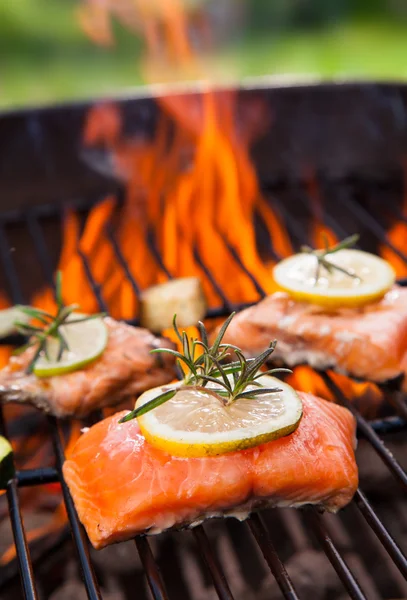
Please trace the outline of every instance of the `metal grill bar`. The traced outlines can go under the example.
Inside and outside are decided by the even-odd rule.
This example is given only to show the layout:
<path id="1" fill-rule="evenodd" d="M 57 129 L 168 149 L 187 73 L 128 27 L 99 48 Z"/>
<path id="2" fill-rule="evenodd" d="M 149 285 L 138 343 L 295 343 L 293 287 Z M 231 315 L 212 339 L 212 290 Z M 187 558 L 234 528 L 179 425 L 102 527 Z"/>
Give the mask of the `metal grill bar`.
<path id="1" fill-rule="evenodd" d="M 139 536 L 135 538 L 136 546 L 139 552 L 140 558 L 144 566 L 149 586 L 155 600 L 167 600 L 167 596 L 157 563 L 156 563 L 148 541 L 144 536 Z M 78 249 L 79 254 L 82 260 L 87 277 L 99 305 L 100 310 L 107 313 L 109 312 L 108 308 L 103 299 L 100 286 L 94 280 L 89 263 L 85 254 Z M 92 569 L 88 555 L 86 564 Z M 73 502 L 69 494 L 68 488 L 66 488 L 71 502 Z M 85 549 L 87 553 L 87 547 Z M 76 519 L 77 516 L 75 511 Z"/>
<path id="2" fill-rule="evenodd" d="M 141 294 L 141 289 L 134 278 L 133 274 L 132 274 L 128 264 L 124 257 L 118 242 L 114 233 L 113 229 L 109 226 L 106 232 L 108 238 L 113 248 L 116 257 L 125 274 L 127 279 L 130 283 L 134 293 L 137 298 L 139 298 Z"/>
<path id="3" fill-rule="evenodd" d="M 19 487 L 26 487 L 59 482 L 59 476 L 58 472 L 55 468 L 51 467 L 40 467 L 42 468 L 20 470 L 16 472 L 16 477 L 17 483 Z"/>
<path id="4" fill-rule="evenodd" d="M 225 240 L 225 243 L 231 255 L 235 261 L 241 269 L 247 276 L 252 283 L 260 297 L 260 298 L 264 298 L 266 296 L 266 292 L 252 272 L 247 268 L 241 259 L 235 248 L 229 244 Z"/>
<path id="5" fill-rule="evenodd" d="M 267 563 L 277 582 L 284 597 L 288 600 L 300 600 L 286 570 L 277 553 L 271 540 L 268 528 L 266 527 L 262 518 L 259 514 L 254 514 L 249 518 L 248 523 L 249 527 L 259 546 Z"/>
<path id="6" fill-rule="evenodd" d="M 146 240 L 149 248 L 152 254 L 158 265 L 163 272 L 168 278 L 168 279 L 172 279 L 173 277 L 172 275 L 165 265 L 162 259 L 161 255 L 156 246 L 156 241 L 154 236 L 154 232 L 150 229 L 147 234 L 147 238 Z"/>
<path id="7" fill-rule="evenodd" d="M 62 465 L 64 461 L 64 454 L 55 417 L 48 417 L 49 421 L 57 465 L 58 479 L 61 485 L 65 504 L 73 535 L 84 579 L 85 586 L 89 600 L 100 600 L 101 596 L 97 581 L 90 560 L 86 536 L 77 516 L 71 496 L 62 475 Z M 35 219 L 31 219 L 29 229 L 32 238 L 40 261 L 41 266 L 47 278 L 53 280 L 52 269 L 50 272 L 50 265 L 43 262 L 44 250 L 46 248 L 41 229 L 38 223 Z M 28 550 L 24 534 L 24 530 L 21 519 L 21 515 L 17 507 L 13 513 L 19 515 L 19 529 L 24 537 L 21 539 L 16 540 L 16 547 L 18 552 L 19 560 L 23 561 L 24 568 L 31 571 L 31 562 L 28 555 Z M 10 271 L 12 274 L 12 280 L 18 281 L 18 277 L 13 262 L 10 257 L 9 263 Z M 29 581 L 29 572 L 24 572 L 23 582 Z M 34 598 L 37 596 L 25 594 L 27 598 Z M 30 588 L 29 593 L 33 593 Z M 23 297 L 20 301 L 24 302 Z"/>
<path id="8" fill-rule="evenodd" d="M 14 304 L 23 304 L 24 300 L 18 276 L 15 270 L 10 251 L 10 247 L 8 242 L 3 223 L 0 220 L 0 255 L 9 288 L 10 294 Z"/>
<path id="9" fill-rule="evenodd" d="M 372 216 L 365 208 L 358 203 L 354 201 L 349 197 L 343 195 L 342 201 L 348 210 L 354 214 L 379 240 L 388 247 L 402 260 L 407 264 L 407 255 L 399 250 L 392 242 L 389 238 L 385 230 Z"/>
<path id="10" fill-rule="evenodd" d="M 311 508 L 307 516 L 312 526 L 313 530 L 330 561 L 352 599 L 355 600 L 367 600 L 367 599 L 345 561 L 342 557 L 333 543 L 323 524 L 320 516 L 314 508 Z"/>
<path id="11" fill-rule="evenodd" d="M 407 489 L 407 475 L 401 466 L 384 444 L 383 442 L 365 419 L 356 411 L 354 407 L 341 390 L 332 379 L 328 373 L 319 371 L 319 374 L 336 399 L 342 404 L 348 408 L 356 418 L 358 430 L 370 443 L 376 452 L 385 463 L 398 481 L 400 482 L 404 489 Z"/>
<path id="12" fill-rule="evenodd" d="M 72 534 L 75 543 L 75 547 L 79 560 L 84 580 L 86 590 L 89 600 L 101 600 L 102 598 L 98 584 L 90 559 L 87 537 L 82 526 L 79 521 L 71 495 L 63 477 L 62 468 L 65 458 L 63 448 L 58 429 L 58 425 L 55 417 L 48 417 L 57 465 L 63 496 L 68 517 L 71 526 Z"/>
<path id="13" fill-rule="evenodd" d="M 222 287 L 216 281 L 211 272 L 205 264 L 202 259 L 197 248 L 194 248 L 194 257 L 197 262 L 203 271 L 210 282 L 212 286 L 222 301 L 223 307 L 222 305 L 222 310 L 231 313 L 233 310 L 230 302 L 223 291 Z"/>
<path id="14" fill-rule="evenodd" d="M 385 417 L 387 418 L 376 420 L 370 421 L 370 425 L 374 432 L 386 435 L 392 433 L 396 433 L 402 431 L 406 429 L 407 424 L 405 420 L 399 417 Z"/>
<path id="15" fill-rule="evenodd" d="M 392 559 L 399 569 L 403 576 L 407 579 L 407 559 L 387 530 L 377 516 L 364 494 L 358 489 L 353 500 L 364 517 L 383 545 Z"/>
<path id="16" fill-rule="evenodd" d="M 224 574 L 220 567 L 218 562 L 212 551 L 208 538 L 202 525 L 193 528 L 193 533 L 205 562 L 211 575 L 217 594 L 220 600 L 234 600 L 234 599 Z"/>
<path id="17" fill-rule="evenodd" d="M 392 393 L 387 396 L 387 401 L 394 407 L 396 411 L 404 420 L 405 421 L 407 421 L 407 406 L 403 400 L 398 397 L 397 393 Z"/>
<path id="18" fill-rule="evenodd" d="M 146 575 L 150 590 L 154 600 L 168 600 L 168 596 L 162 579 L 161 574 L 152 552 L 149 544 L 145 536 L 137 536 L 135 539 L 135 543 L 142 563 L 145 570 Z"/>
<path id="19" fill-rule="evenodd" d="M 57 462 L 57 469 L 49 468 L 27 470 L 18 472 L 14 484 L 16 493 L 17 485 L 34 485 L 60 481 L 77 551 L 84 576 L 86 590 L 89 598 L 101 598 L 100 593 L 90 560 L 86 536 L 78 518 L 66 484 L 63 480 L 61 470 L 64 459 L 63 449 L 56 420 L 51 416 L 49 420 Z M 335 397 L 350 408 L 357 418 L 359 430 L 370 442 L 405 488 L 407 480 L 406 475 L 375 432 L 382 432 L 399 430 L 405 427 L 405 421 L 396 416 L 369 424 L 358 414 L 338 387 L 326 373 L 320 373 L 323 378 L 327 377 Z M 249 519 L 248 524 L 285 598 L 294 600 L 298 597 L 287 573 L 272 543 L 267 528 L 259 515 L 254 515 Z M 312 527 L 323 548 L 352 598 L 366 598 L 355 578 L 326 531 L 321 518 L 315 510 L 310 510 L 309 517 Z M 357 506 L 404 576 L 407 569 L 406 558 L 377 516 L 363 494 L 359 492 L 355 499 Z M 217 594 L 221 600 L 232 600 L 233 598 L 222 569 L 213 553 L 203 527 L 199 527 L 194 533 L 203 556 L 211 574 Z M 152 595 L 157 600 L 168 600 L 167 593 L 147 538 L 138 536 L 135 541 L 147 578 Z M 14 302 L 23 302 L 19 281 L 10 253 L 4 228 L 0 221 L 0 252 L 6 276 Z M 47 280 L 52 283 L 53 275 L 49 260 L 43 260 L 47 257 L 45 240 L 38 220 L 31 214 L 27 219 L 27 224 Z M 88 258 L 79 251 L 87 278 L 101 310 L 106 311 L 107 306 L 103 298 L 102 289 L 95 281 Z M 137 297 L 140 291 L 122 254 L 120 263 Z M 225 316 L 231 307 L 227 302 L 220 286 L 218 286 L 224 305 L 209 312 L 211 316 Z M 150 248 L 164 272 L 168 273 L 154 244 L 154 240 L 150 240 Z M 23 566 L 30 568 L 28 549 L 24 555 L 24 543 L 22 551 L 17 547 Z M 107 233 L 117 257 L 121 251 L 116 239 Z M 252 281 L 260 295 L 264 292 L 254 277 Z M 21 525 L 21 531 L 24 536 L 24 530 L 20 516 L 16 523 Z M 245 269 L 238 257 L 235 257 L 241 268 Z M 208 279 L 214 284 L 210 277 L 210 272 L 207 268 Z M 29 599 L 37 596 L 25 595 Z"/>
<path id="20" fill-rule="evenodd" d="M 47 280 L 52 284 L 53 278 L 53 267 L 51 263 L 50 257 L 42 231 L 37 218 L 31 210 L 27 215 L 26 218 L 28 229 L 34 243 L 41 267 Z"/>
<path id="21" fill-rule="evenodd" d="M 87 256 L 84 254 L 80 248 L 78 248 L 78 254 L 80 255 L 84 269 L 86 277 L 94 295 L 97 300 L 100 310 L 105 313 L 109 313 L 108 307 L 102 295 L 101 287 L 96 281 L 93 276 Z"/>
<path id="22" fill-rule="evenodd" d="M 34 580 L 31 559 L 24 528 L 17 489 L 17 480 L 14 478 L 7 483 L 6 493 L 9 509 L 13 535 L 17 556 L 21 582 L 25 598 L 28 600 L 37 600 L 38 596 Z M 0 406 L 0 435 L 7 436 L 6 426 L 4 420 L 2 410 Z"/>

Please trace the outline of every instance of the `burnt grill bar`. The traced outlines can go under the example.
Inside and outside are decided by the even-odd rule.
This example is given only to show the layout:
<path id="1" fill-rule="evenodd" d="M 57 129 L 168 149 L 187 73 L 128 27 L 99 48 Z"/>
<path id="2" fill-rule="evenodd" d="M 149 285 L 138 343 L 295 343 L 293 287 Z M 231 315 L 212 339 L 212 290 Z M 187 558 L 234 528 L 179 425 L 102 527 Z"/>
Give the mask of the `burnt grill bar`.
<path id="1" fill-rule="evenodd" d="M 19 471 L 7 491 L 25 597 L 35 599 L 36 594 L 28 548 L 25 540 L 23 524 L 18 504 L 17 486 L 39 485 L 43 483 L 60 482 L 88 598 L 95 600 L 102 597 L 89 555 L 87 538 L 79 521 L 68 489 L 62 478 L 61 469 L 64 459 L 63 447 L 56 419 L 48 417 L 56 460 L 57 468 L 48 467 Z M 385 446 L 378 434 L 405 429 L 405 420 L 399 417 L 393 417 L 370 423 L 361 417 L 328 374 L 323 372 L 321 376 L 338 401 L 350 408 L 357 418 L 359 432 L 366 438 L 405 489 L 407 485 L 407 475 Z M 328 533 L 320 516 L 315 509 L 310 509 L 306 514 L 312 530 L 351 597 L 358 599 L 366 598 L 353 573 Z M 247 523 L 285 598 L 295 600 L 299 598 L 288 574 L 271 540 L 269 531 L 262 517 L 255 514 L 248 519 Z M 380 520 L 362 492 L 358 492 L 354 502 L 404 577 L 407 573 L 406 557 Z M 218 597 L 222 600 L 229 600 L 233 598 L 224 573 L 210 545 L 203 526 L 199 526 L 193 533 L 211 575 Z M 157 600 L 167 600 L 168 596 L 156 561 L 147 538 L 139 535 L 135 541 L 153 597 Z M 0 224 L 0 257 L 3 264 L 6 279 L 13 302 L 24 302 L 20 282 L 9 247 L 4 219 Z M 53 272 L 47 254 L 45 239 L 40 221 L 40 213 L 32 212 L 26 223 L 47 282 L 53 285 Z M 103 290 L 94 278 L 89 261 L 84 253 L 80 253 L 87 279 L 101 310 L 105 311 L 107 307 L 103 297 Z M 210 275 L 210 269 L 201 265 L 224 305 L 210 311 L 210 316 L 226 316 L 235 307 L 231 306 L 221 288 Z M 112 231 L 108 237 L 123 270 L 130 282 L 135 296 L 139 296 L 140 290 L 135 280 L 129 277 L 131 270 L 120 250 L 120 246 Z M 258 293 L 262 296 L 262 287 L 251 274 Z M 242 269 L 241 261 L 236 260 Z"/>

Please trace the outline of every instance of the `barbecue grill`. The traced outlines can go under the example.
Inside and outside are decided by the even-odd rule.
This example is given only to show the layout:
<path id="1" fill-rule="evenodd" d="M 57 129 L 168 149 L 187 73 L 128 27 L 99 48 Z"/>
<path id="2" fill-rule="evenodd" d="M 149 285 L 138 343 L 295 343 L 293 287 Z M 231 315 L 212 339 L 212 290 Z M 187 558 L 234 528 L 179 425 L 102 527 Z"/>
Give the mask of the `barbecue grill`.
<path id="1" fill-rule="evenodd" d="M 253 157 L 264 193 L 283 222 L 295 248 L 310 242 L 308 225 L 317 217 L 340 237 L 359 230 L 364 248 L 373 252 L 385 246 L 407 267 L 407 241 L 404 250 L 393 242 L 388 230 L 397 222 L 407 222 L 402 206 L 406 192 L 404 167 L 407 154 L 407 86 L 374 84 L 333 84 L 274 88 L 262 82 L 239 89 L 239 108 L 242 115 L 261 102 L 272 116 L 261 137 L 253 148 Z M 66 207 L 73 208 L 85 218 L 90 208 L 108 193 L 122 194 L 122 183 L 114 174 L 104 148 L 97 152 L 83 152 L 81 134 L 90 103 L 4 113 L 0 118 L 0 257 L 2 268 L 0 286 L 13 303 L 28 303 L 33 292 L 44 284 L 52 286 L 60 249 L 60 228 Z M 211 524 L 200 525 L 189 532 L 169 533 L 175 546 L 182 535 L 194 538 L 213 586 L 212 593 L 222 600 L 250 597 L 234 591 L 234 583 L 224 575 L 232 570 L 217 552 L 216 533 L 222 530 L 233 540 L 248 540 L 249 530 L 284 597 L 293 600 L 301 597 L 297 581 L 289 576 L 283 562 L 287 557 L 287 544 L 299 552 L 307 547 L 322 549 L 343 585 L 342 592 L 354 599 L 407 596 L 407 560 L 401 526 L 384 523 L 363 489 L 358 490 L 351 506 L 338 516 L 325 518 L 315 507 L 294 513 L 277 509 L 253 515 L 244 523 L 221 522 L 212 536 Z M 8 483 L 6 492 L 24 598 L 39 599 L 19 498 L 19 488 L 60 482 L 86 595 L 93 600 L 103 597 L 91 560 L 88 543 L 61 472 L 64 456 L 64 437 L 57 419 L 46 416 L 55 456 L 55 465 L 17 471 L 15 479 Z M 385 443 L 388 437 L 407 430 L 407 406 L 393 382 L 382 389 L 389 403 L 386 415 L 369 421 L 359 413 L 329 372 L 317 373 L 338 402 L 351 409 L 357 420 L 359 437 L 368 443 L 406 493 L 407 473 Z M 169 556 L 154 557 L 160 540 L 139 535 L 134 541 L 154 600 L 204 597 L 195 586 L 179 588 L 164 564 Z M 127 127 L 138 135 L 153 136 L 160 108 L 153 96 L 117 98 Z M 369 538 L 374 549 L 384 559 L 382 583 L 378 580 L 357 544 L 358 532 L 366 521 L 374 535 Z M 242 306 L 231 303 L 221 283 L 212 276 L 211 265 L 200 265 L 222 301 L 208 311 L 207 319 L 223 316 Z M 106 232 L 117 260 L 136 297 L 141 294 L 136 272 L 132 274 L 113 229 Z M 87 256 L 80 252 L 86 276 L 101 311 L 107 310 L 102 281 L 97 281 Z M 256 226 L 261 256 L 279 258 L 259 218 Z M 265 294 L 262 284 L 231 251 L 231 257 L 253 282 L 259 299 Z M 145 241 L 164 273 L 171 277 L 152 238 Z M 316 588 L 314 598 L 343 598 L 339 592 L 320 594 Z M 8 435 L 7 423 L 0 411 L 0 434 Z M 343 543 L 344 521 L 355 534 Z M 323 210 L 314 207 L 313 193 L 323 199 Z M 248 547 L 248 551 L 261 562 L 261 555 Z M 188 567 L 179 562 L 175 566 L 181 572 Z M 10 337 L 2 342 L 9 344 L 18 341 Z M 260 597 L 276 598 L 271 592 Z M 191 89 L 191 97 L 200 93 Z"/>

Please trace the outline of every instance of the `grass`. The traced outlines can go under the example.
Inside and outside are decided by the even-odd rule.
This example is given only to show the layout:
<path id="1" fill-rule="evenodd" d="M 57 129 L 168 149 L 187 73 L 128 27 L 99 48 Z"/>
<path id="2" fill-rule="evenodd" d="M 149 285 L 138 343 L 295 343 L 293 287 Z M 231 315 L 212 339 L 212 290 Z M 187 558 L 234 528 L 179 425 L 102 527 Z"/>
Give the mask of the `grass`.
<path id="1" fill-rule="evenodd" d="M 77 3 L 73 0 L 18 0 L 0 4 L 0 107 L 6 107 L 50 103 L 72 99 L 80 99 L 113 93 L 142 83 L 139 62 L 142 44 L 117 26 L 117 46 L 111 50 L 96 47 L 84 37 L 75 20 L 74 8 Z M 333 25 L 322 29 L 246 36 L 208 61 L 207 65 L 211 74 L 222 81 L 226 78 L 242 79 L 249 76 L 293 74 L 315 76 L 322 79 L 342 78 L 407 79 L 407 23 L 402 21 L 377 20 L 372 22 L 356 21 Z"/>

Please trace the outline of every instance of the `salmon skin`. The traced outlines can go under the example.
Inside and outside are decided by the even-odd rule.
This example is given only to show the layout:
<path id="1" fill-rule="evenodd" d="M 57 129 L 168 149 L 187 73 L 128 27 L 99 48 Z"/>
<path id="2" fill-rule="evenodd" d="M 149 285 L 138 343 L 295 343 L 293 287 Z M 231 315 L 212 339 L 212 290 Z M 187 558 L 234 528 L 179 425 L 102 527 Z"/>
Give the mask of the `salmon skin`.
<path id="1" fill-rule="evenodd" d="M 256 356 L 267 348 L 272 339 L 278 340 L 272 359 L 283 363 L 288 366 L 307 364 L 316 369 L 332 368 L 343 374 L 375 382 L 384 382 L 399 376 L 407 371 L 407 289 L 395 285 L 380 301 L 359 308 L 328 311 L 315 305 L 295 301 L 287 293 L 277 292 L 267 297 L 256 305 L 246 309 L 236 315 L 227 329 L 222 342 L 239 346 L 247 357 Z"/>
<path id="2" fill-rule="evenodd" d="M 107 345 L 103 353 L 96 361 L 81 369 L 67 374 L 40 379 L 33 374 L 27 374 L 26 370 L 36 348 L 29 348 L 19 356 L 12 357 L 6 367 L 0 371 L 0 401 L 9 402 L 29 403 L 58 417 L 83 417 L 95 410 L 117 404 L 152 387 L 170 382 L 176 377 L 173 358 L 168 354 L 150 354 L 151 349 L 159 347 L 174 347 L 173 343 L 163 338 L 158 338 L 146 329 L 134 327 L 105 316 L 104 320 L 109 334 Z"/>
<path id="3" fill-rule="evenodd" d="M 68 485 L 80 519 L 94 548 L 99 549 L 116 542 L 127 540 L 140 533 L 158 533 L 169 528 L 197 525 L 207 518 L 217 516 L 235 516 L 243 521 L 253 509 L 266 506 L 299 506 L 309 504 L 320 505 L 333 513 L 350 502 L 358 486 L 358 474 L 354 453 L 356 443 L 354 418 L 348 410 L 311 395 L 299 392 L 303 405 L 303 416 L 296 432 L 258 447 L 214 457 L 198 458 L 181 458 L 172 456 L 151 446 L 141 434 L 136 419 L 119 425 L 119 419 L 127 413 L 121 412 L 96 424 L 79 438 L 63 468 L 64 478 Z"/>

